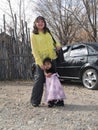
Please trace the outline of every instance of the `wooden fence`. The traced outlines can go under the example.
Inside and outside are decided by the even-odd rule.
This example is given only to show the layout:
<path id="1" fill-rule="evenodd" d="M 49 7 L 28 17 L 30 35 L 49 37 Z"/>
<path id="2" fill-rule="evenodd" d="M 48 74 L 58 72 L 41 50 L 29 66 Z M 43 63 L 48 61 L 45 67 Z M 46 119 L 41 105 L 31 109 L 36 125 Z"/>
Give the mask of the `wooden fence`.
<path id="1" fill-rule="evenodd" d="M 30 33 L 26 32 L 27 33 L 22 33 L 21 38 L 22 36 L 22 40 L 21 41 L 17 38 L 15 33 L 14 29 L 12 33 L 11 31 L 11 35 L 9 35 L 4 31 L 0 33 L 0 80 L 8 80 L 21 79 L 25 80 L 33 78 L 32 77 L 32 73 L 31 69 L 33 61 L 33 57 L 31 53 L 30 38 Z"/>

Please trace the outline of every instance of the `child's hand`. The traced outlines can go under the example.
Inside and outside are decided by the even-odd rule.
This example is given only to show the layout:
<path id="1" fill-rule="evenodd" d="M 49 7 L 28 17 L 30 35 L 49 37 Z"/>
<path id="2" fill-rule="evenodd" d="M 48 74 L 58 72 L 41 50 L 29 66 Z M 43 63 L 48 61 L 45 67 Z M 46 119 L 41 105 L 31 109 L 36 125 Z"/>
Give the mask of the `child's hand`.
<path id="1" fill-rule="evenodd" d="M 52 73 L 47 73 L 49 74 L 45 74 L 46 77 L 51 77 Z"/>

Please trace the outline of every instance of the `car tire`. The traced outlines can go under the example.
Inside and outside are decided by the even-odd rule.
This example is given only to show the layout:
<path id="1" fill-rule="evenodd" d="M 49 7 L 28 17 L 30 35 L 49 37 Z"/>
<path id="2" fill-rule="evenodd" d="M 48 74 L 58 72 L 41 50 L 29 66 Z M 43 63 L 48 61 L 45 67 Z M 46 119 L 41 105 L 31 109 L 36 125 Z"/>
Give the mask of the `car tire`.
<path id="1" fill-rule="evenodd" d="M 82 78 L 82 82 L 85 87 L 92 90 L 98 89 L 98 75 L 95 69 L 89 68 L 90 69 L 86 69 L 83 73 Z"/>

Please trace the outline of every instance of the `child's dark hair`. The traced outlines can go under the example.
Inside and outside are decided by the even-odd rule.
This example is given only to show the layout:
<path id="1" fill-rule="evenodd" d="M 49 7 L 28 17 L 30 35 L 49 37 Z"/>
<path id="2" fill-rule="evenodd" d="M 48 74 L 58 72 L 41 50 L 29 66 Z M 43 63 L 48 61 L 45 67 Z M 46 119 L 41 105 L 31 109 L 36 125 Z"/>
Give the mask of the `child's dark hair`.
<path id="1" fill-rule="evenodd" d="M 43 60 L 43 64 L 46 64 L 44 63 L 48 62 L 52 64 L 52 60 L 48 57 Z"/>
<path id="2" fill-rule="evenodd" d="M 44 33 L 49 32 L 51 31 L 47 28 L 46 22 L 44 17 L 40 16 L 38 16 L 35 20 L 34 22 L 33 31 L 34 34 L 39 34 L 38 29 L 36 26 L 36 22 L 39 20 L 43 20 L 45 24 L 44 28 L 43 29 Z"/>

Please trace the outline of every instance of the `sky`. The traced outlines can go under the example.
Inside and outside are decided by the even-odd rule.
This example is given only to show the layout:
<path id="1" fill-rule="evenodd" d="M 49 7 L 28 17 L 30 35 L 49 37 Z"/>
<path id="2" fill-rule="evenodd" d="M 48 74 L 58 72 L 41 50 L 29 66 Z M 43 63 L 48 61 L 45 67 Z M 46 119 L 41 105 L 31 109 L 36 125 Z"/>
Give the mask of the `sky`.
<path id="1" fill-rule="evenodd" d="M 33 2 L 30 1 L 35 1 L 33 0 L 24 0 L 25 8 L 25 10 L 26 14 L 25 12 L 26 20 L 28 23 L 28 27 L 31 28 L 32 28 L 34 19 L 36 18 L 36 15 L 33 10 L 34 6 L 33 8 Z M 3 14 L 5 14 L 5 18 L 7 23 L 10 25 L 10 23 L 11 19 L 9 15 L 10 15 L 9 10 L 9 6 L 7 0 L 0 0 L 0 30 L 3 26 Z M 18 16 L 18 11 L 17 10 L 19 6 L 18 7 L 19 3 L 19 0 L 11 0 L 12 7 L 15 14 L 16 13 Z M 36 1 L 38 0 L 35 0 Z"/>

